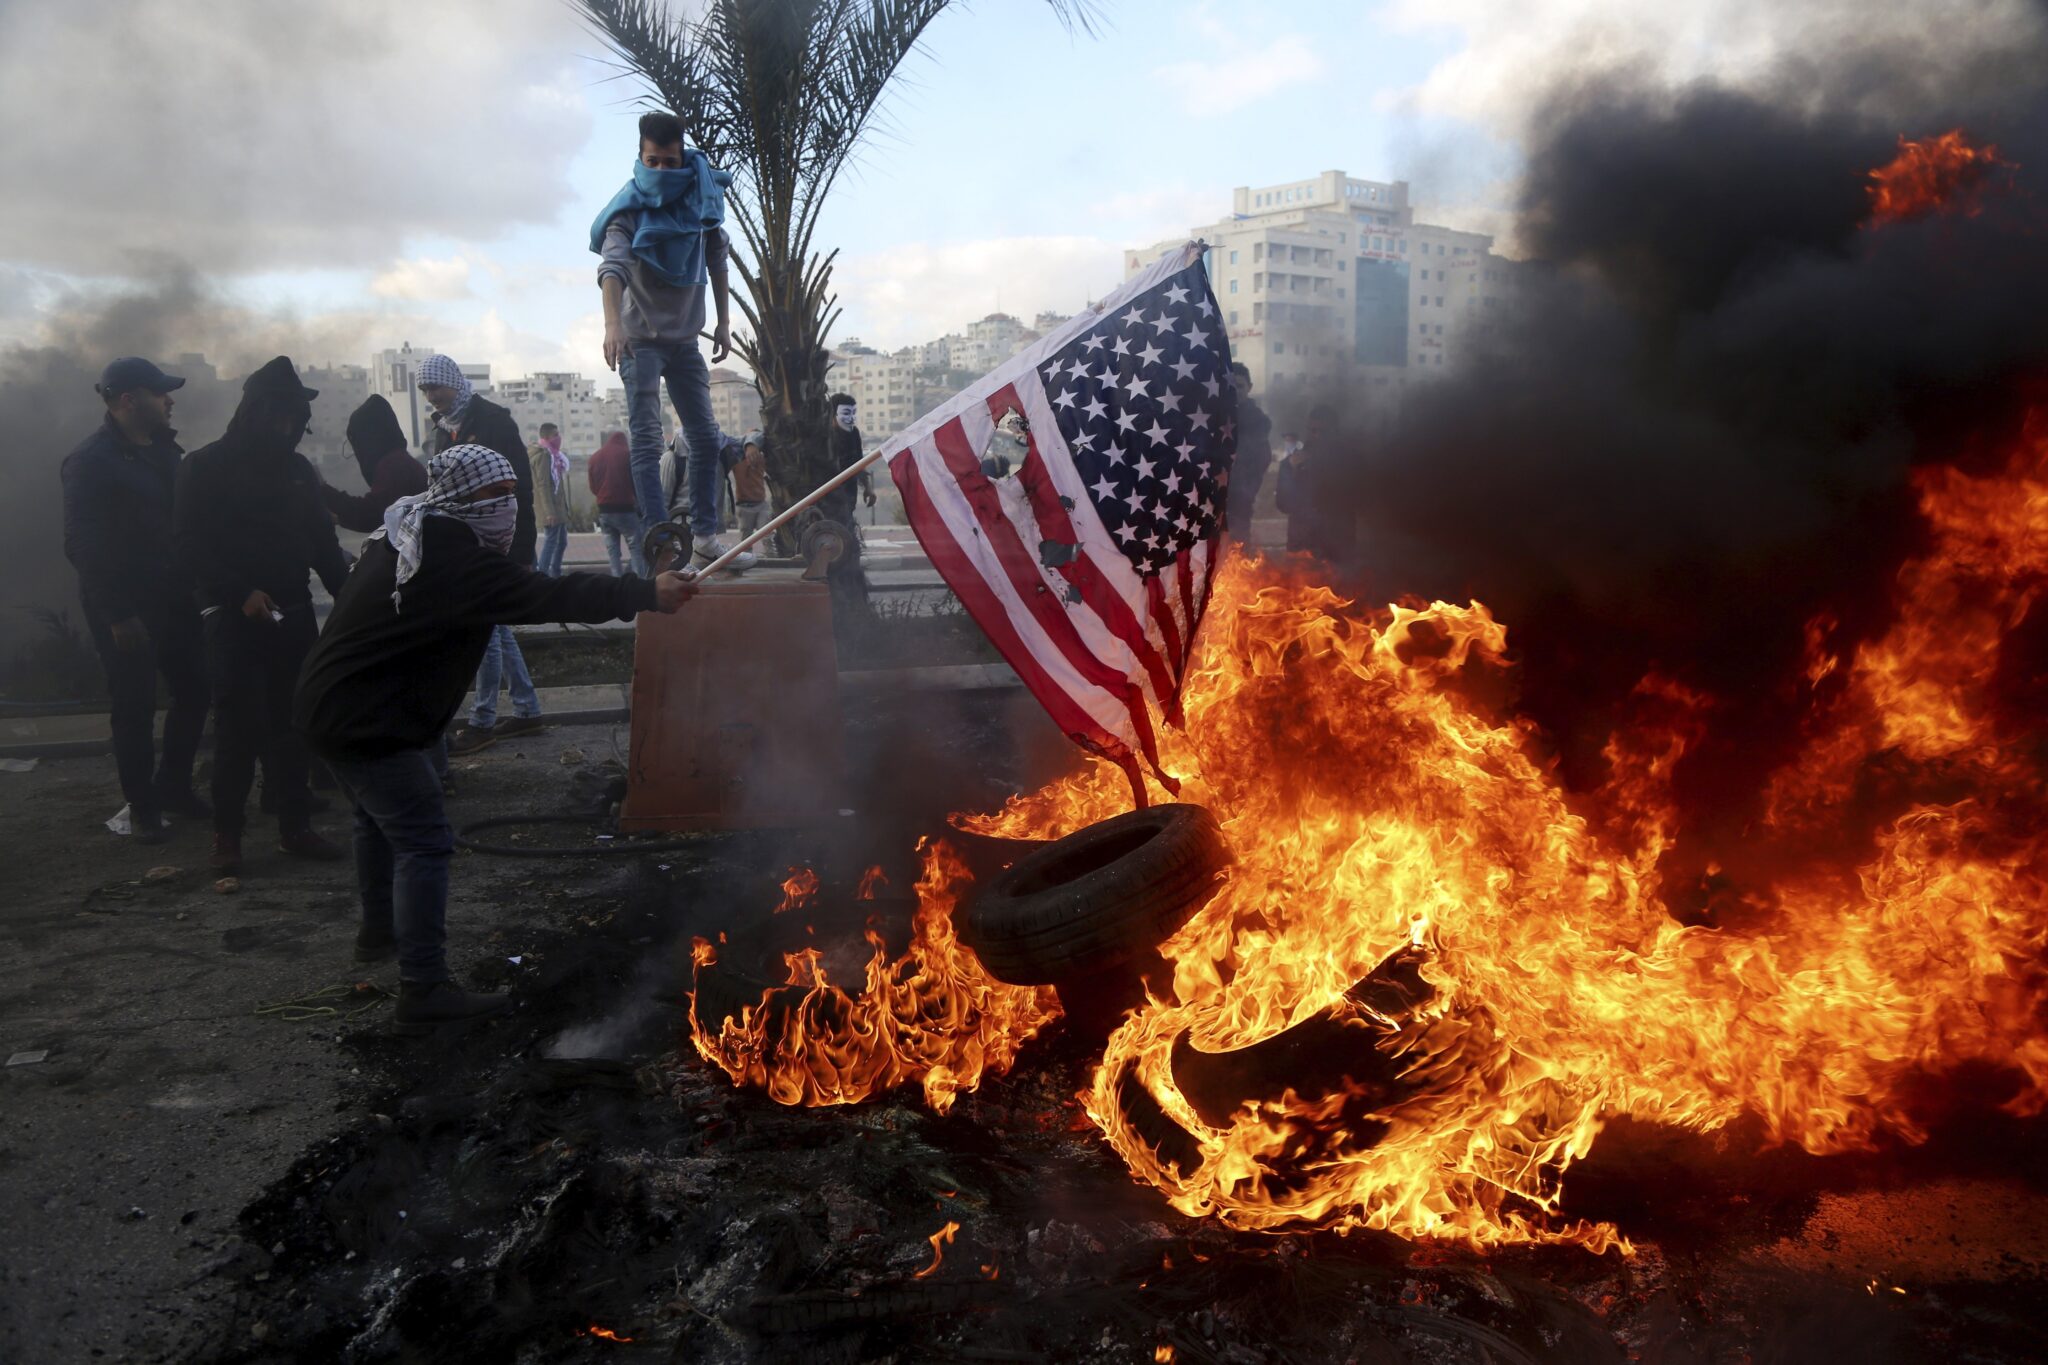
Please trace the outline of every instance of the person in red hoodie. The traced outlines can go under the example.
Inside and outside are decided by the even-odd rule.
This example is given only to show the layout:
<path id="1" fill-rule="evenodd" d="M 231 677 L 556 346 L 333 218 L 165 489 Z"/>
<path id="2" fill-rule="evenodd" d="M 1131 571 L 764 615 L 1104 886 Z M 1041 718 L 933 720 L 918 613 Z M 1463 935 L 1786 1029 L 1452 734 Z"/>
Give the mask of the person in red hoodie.
<path id="1" fill-rule="evenodd" d="M 392 407 L 382 395 L 372 395 L 351 414 L 346 427 L 346 437 L 369 490 L 365 494 L 351 495 L 322 482 L 320 493 L 324 504 L 342 527 L 356 532 L 371 532 L 382 529 L 385 511 L 400 497 L 426 492 L 429 482 L 425 468 L 408 450 L 405 435 Z"/>
<path id="2" fill-rule="evenodd" d="M 620 576 L 623 571 L 619 542 L 623 538 L 628 546 L 632 572 L 637 576 L 646 576 L 641 540 L 644 529 L 638 509 L 632 476 L 629 445 L 625 433 L 614 430 L 589 460 L 586 479 L 596 504 L 595 524 L 604 539 L 612 576 Z"/>

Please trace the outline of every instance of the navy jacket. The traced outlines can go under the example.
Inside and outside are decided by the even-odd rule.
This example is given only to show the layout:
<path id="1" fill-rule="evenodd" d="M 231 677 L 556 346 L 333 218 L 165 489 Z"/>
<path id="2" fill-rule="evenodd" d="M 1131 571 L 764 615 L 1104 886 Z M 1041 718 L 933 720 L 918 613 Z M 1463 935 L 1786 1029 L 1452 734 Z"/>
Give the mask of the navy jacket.
<path id="1" fill-rule="evenodd" d="M 66 457 L 61 467 L 65 554 L 77 570 L 87 615 L 105 622 L 121 621 L 187 599 L 190 580 L 178 575 L 172 538 L 174 486 L 183 451 L 168 434 L 147 447 L 132 445 L 109 418 Z"/>

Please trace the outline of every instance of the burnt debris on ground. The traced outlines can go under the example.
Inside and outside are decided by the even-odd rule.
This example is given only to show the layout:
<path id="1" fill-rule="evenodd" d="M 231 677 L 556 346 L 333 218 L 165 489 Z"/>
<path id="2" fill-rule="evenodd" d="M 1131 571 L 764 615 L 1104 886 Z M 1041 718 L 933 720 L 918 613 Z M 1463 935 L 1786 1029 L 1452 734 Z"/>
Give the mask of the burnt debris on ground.
<path id="1" fill-rule="evenodd" d="M 1614 1217 L 1639 1245 L 1634 1257 L 1526 1248 L 1486 1256 L 1374 1234 L 1251 1235 L 1177 1213 L 1131 1179 L 1078 1107 L 1100 1040 L 1056 1023 L 1018 1063 L 937 1116 L 907 1087 L 862 1107 L 782 1108 L 699 1061 L 686 1038 L 691 937 L 759 924 L 791 864 L 817 868 L 825 885 L 812 929 L 829 960 L 863 958 L 846 905 L 867 862 L 907 887 L 915 834 L 935 829 L 946 782 L 929 781 L 881 822 L 800 836 L 724 835 L 671 858 L 537 871 L 563 893 L 558 925 L 475 972 L 518 999 L 511 1019 L 421 1044 L 362 1027 L 344 1039 L 371 1081 L 344 1130 L 311 1146 L 241 1217 L 246 1250 L 217 1271 L 236 1292 L 227 1359 L 461 1360 L 922 1361 L 1464 1362 L 1795 1361 L 1818 1359 L 2016 1361 L 2037 1358 L 2048 1319 L 2047 1264 L 2001 1221 L 2045 1203 L 2019 1153 L 2040 1151 L 2042 1125 L 1991 1121 L 1969 1103 L 1927 1149 L 1845 1162 L 1766 1153 L 1740 1129 L 1707 1140 L 1623 1125 L 1584 1166 L 1568 1215 Z M 979 772 L 1011 773 L 1029 758 L 1006 739 L 1000 706 L 979 705 L 965 731 Z M 1902 1216 L 1974 1255 L 1915 1256 Z M 877 901 L 892 947 L 905 933 L 900 897 Z"/>

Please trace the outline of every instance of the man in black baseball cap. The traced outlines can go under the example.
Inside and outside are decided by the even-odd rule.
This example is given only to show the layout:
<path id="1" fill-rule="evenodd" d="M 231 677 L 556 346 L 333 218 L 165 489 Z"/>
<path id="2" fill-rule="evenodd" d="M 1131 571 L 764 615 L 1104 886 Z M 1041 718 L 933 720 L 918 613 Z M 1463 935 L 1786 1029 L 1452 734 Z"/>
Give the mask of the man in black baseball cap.
<path id="1" fill-rule="evenodd" d="M 307 750 L 291 724 L 292 693 L 300 666 L 318 633 L 308 580 L 316 572 L 330 595 L 338 595 L 348 569 L 312 467 L 296 448 L 309 423 L 315 391 L 303 385 L 290 359 L 280 356 L 254 371 L 244 383 L 244 395 L 223 437 L 187 458 L 177 482 L 174 530 L 177 553 L 197 584 L 215 715 L 216 742 L 212 790 L 215 834 L 211 865 L 224 874 L 240 871 L 246 803 L 259 757 L 263 760 L 266 791 L 277 811 L 282 852 L 327 861 L 345 853 L 311 829 Z"/>
<path id="2" fill-rule="evenodd" d="M 65 551 L 78 572 L 85 619 L 107 675 L 114 760 L 137 842 L 155 844 L 165 838 L 164 813 L 205 818 L 211 811 L 191 790 L 193 759 L 205 721 L 207 694 L 199 616 L 188 579 L 178 575 L 173 548 L 173 492 L 182 453 L 171 425 L 172 393 L 186 382 L 141 357 L 123 357 L 106 366 L 97 388 L 107 411 L 104 422 L 66 457 L 62 466 Z M 161 754 L 153 763 L 157 673 L 162 672 L 169 694 Z"/>

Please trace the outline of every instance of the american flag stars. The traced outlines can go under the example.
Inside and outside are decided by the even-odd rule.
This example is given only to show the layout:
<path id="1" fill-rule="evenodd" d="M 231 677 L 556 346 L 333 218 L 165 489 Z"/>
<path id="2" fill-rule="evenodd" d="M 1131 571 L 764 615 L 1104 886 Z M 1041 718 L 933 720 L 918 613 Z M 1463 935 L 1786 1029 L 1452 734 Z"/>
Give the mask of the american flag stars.
<path id="1" fill-rule="evenodd" d="M 1040 368 L 1060 428 L 1099 519 L 1137 571 L 1148 578 L 1159 573 L 1216 531 L 1230 462 L 1235 399 L 1212 330 L 1204 324 L 1213 311 L 1199 264 L 1170 277 L 1045 361 Z"/>

